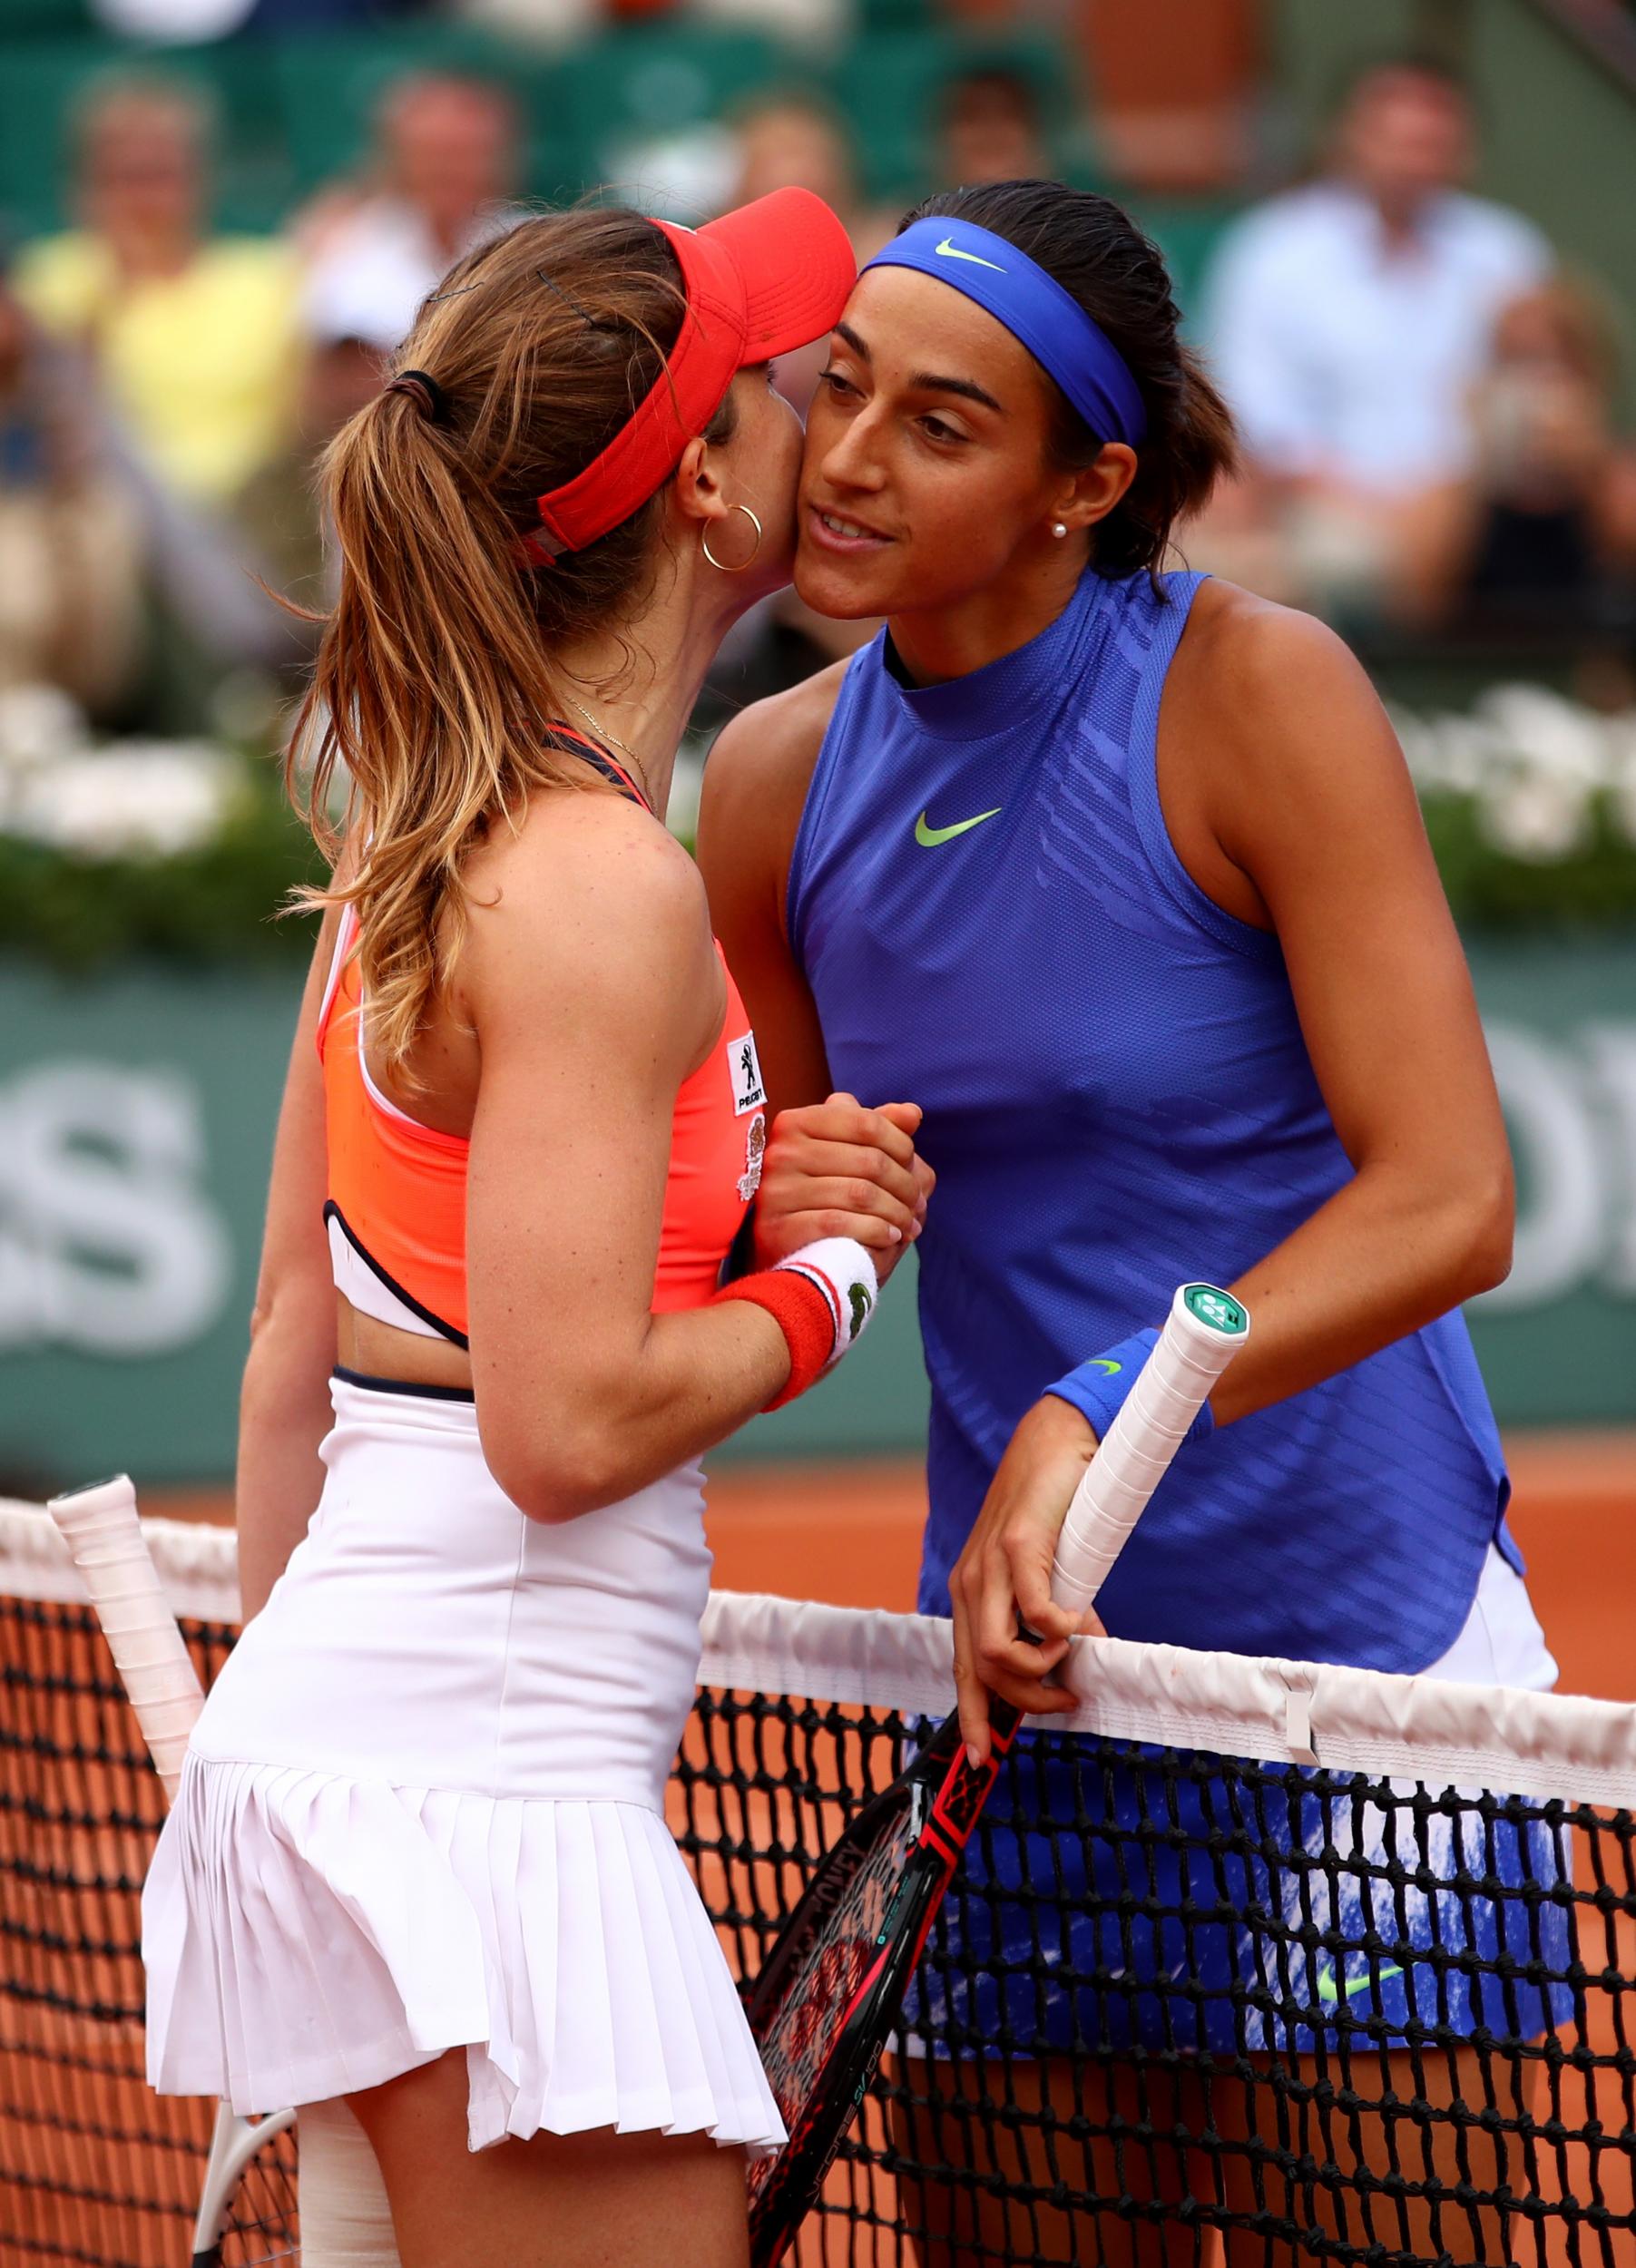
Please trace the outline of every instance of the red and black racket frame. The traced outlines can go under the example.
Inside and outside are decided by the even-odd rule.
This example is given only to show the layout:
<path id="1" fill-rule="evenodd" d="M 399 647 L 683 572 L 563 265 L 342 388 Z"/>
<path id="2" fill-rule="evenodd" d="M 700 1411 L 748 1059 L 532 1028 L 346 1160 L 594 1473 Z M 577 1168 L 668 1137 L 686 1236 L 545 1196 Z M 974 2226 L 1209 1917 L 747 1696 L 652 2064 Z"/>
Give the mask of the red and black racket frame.
<path id="1" fill-rule="evenodd" d="M 877 1940 L 877 1954 L 836 2024 L 834 2041 L 805 2104 L 783 2107 L 789 2139 L 764 2175 L 752 2182 L 750 2224 L 752 2268 L 775 2268 L 819 2195 L 825 2177 L 858 2110 L 901 2014 L 906 1994 L 939 1907 L 1023 1719 L 1010 1704 L 990 1696 L 990 1756 L 981 1768 L 972 1765 L 955 1714 L 951 1713 L 889 1788 L 866 1804 L 797 1906 L 749 1998 L 749 2017 L 758 2040 L 784 1999 L 788 1980 L 839 1900 L 826 1875 L 845 1846 L 866 1852 L 898 1813 L 920 1798 L 926 1804 L 923 1823 L 905 1861 L 903 1875 Z"/>

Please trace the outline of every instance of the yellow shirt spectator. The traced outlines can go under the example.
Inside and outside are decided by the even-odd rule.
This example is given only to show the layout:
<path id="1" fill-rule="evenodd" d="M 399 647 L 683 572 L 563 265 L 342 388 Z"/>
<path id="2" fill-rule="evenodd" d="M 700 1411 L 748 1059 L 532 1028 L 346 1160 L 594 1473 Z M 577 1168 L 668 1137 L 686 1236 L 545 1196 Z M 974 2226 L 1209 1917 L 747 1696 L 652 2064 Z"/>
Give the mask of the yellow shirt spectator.
<path id="1" fill-rule="evenodd" d="M 297 264 L 288 247 L 251 238 L 225 237 L 205 241 L 175 276 L 121 279 L 105 243 L 89 233 L 69 232 L 42 240 L 21 254 L 12 279 L 16 294 L 44 327 L 92 352 L 109 399 L 154 470 L 181 494 L 210 503 L 229 503 L 253 474 L 289 444 L 293 431 L 301 360 Z"/>

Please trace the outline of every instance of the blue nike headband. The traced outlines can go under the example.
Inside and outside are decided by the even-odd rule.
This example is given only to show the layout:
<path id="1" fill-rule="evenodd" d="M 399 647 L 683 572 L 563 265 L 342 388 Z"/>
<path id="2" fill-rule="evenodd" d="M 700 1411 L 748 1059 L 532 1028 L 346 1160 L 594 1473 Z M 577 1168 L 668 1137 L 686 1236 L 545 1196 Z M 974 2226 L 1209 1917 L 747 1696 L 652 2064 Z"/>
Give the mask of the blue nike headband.
<path id="1" fill-rule="evenodd" d="M 1140 445 L 1148 425 L 1141 396 L 1130 368 L 1106 335 L 1057 280 L 1009 240 L 967 221 L 939 217 L 916 220 L 865 266 L 901 266 L 935 277 L 974 300 L 1004 325 L 1049 373 L 1098 438 Z"/>

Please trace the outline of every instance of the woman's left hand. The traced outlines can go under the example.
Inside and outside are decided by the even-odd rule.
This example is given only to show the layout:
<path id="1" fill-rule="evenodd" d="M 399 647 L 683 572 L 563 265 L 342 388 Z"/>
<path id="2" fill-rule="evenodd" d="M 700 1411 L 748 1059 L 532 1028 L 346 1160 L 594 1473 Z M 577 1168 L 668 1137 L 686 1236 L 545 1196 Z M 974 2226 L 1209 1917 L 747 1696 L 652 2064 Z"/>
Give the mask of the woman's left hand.
<path id="1" fill-rule="evenodd" d="M 1072 1498 L 1096 1450 L 1096 1435 L 1082 1413 L 1058 1397 L 1047 1394 L 1026 1413 L 1014 1433 L 950 1582 L 955 1630 L 955 1670 L 962 1732 L 974 1765 L 985 1763 L 990 1745 L 989 1702 L 994 1693 L 1028 1714 L 1061 1714 L 1075 1706 L 1072 1693 L 1043 1681 L 1066 1654 L 1069 1637 L 1078 1630 L 1102 1631 L 1094 1613 L 1080 1618 L 1052 1602 L 1050 1582 L 1056 1542 Z M 1018 1636 L 1018 1619 L 1044 1642 L 1037 1645 Z"/>

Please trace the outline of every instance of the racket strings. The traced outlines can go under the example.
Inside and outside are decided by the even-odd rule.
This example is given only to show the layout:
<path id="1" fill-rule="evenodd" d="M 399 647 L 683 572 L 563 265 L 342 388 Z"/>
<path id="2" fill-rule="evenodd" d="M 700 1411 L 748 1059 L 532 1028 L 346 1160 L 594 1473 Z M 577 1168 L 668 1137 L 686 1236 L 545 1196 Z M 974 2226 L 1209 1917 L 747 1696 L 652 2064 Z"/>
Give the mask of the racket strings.
<path id="1" fill-rule="evenodd" d="M 297 2142 L 294 2133 L 287 2129 L 270 2139 L 249 2159 L 226 2201 L 226 2210 L 211 2268 L 265 2268 L 266 2263 L 300 2259 Z"/>

